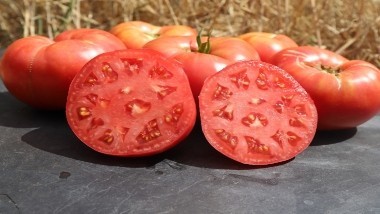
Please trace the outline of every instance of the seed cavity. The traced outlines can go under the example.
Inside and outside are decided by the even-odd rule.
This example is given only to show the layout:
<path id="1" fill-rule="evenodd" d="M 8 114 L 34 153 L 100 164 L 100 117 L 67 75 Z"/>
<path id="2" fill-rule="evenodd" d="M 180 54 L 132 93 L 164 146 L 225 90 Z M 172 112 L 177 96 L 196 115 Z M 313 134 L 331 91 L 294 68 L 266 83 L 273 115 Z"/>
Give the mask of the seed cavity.
<path id="1" fill-rule="evenodd" d="M 109 63 L 103 63 L 102 70 L 102 72 L 105 78 L 105 82 L 110 83 L 114 82 L 118 80 L 118 73 L 115 71 L 114 70 Z"/>
<path id="2" fill-rule="evenodd" d="M 223 86 L 218 83 L 213 95 L 213 98 L 219 100 L 225 100 L 229 99 L 232 95 L 233 94 L 228 87 Z"/>
<path id="3" fill-rule="evenodd" d="M 112 144 L 114 140 L 114 135 L 113 137 L 112 130 L 110 129 L 106 129 L 108 130 L 105 130 L 102 136 L 97 139 L 105 144 L 110 145 Z"/>
<path id="4" fill-rule="evenodd" d="M 127 86 L 125 87 L 121 89 L 120 88 L 120 93 L 123 94 L 127 95 L 131 93 L 132 91 L 131 87 Z"/>
<path id="5" fill-rule="evenodd" d="M 125 141 L 125 137 L 127 134 L 129 130 L 129 129 L 128 127 L 118 126 L 117 125 L 116 130 L 118 134 L 118 136 L 120 136 L 123 142 Z"/>
<path id="6" fill-rule="evenodd" d="M 275 84 L 274 85 L 279 88 L 284 89 L 286 87 L 286 83 L 285 82 L 282 78 L 278 77 L 275 77 L 274 82 Z"/>
<path id="7" fill-rule="evenodd" d="M 288 131 L 287 134 L 287 139 L 289 144 L 295 147 L 301 140 L 302 142 L 302 138 L 295 133 L 290 131 Z"/>
<path id="8" fill-rule="evenodd" d="M 267 90 L 269 89 L 268 80 L 266 74 L 262 71 L 260 70 L 257 78 L 255 82 L 258 88 L 262 90 Z"/>
<path id="9" fill-rule="evenodd" d="M 93 93 L 91 93 L 87 95 L 86 94 L 85 98 L 94 105 L 96 105 L 98 99 L 98 95 Z"/>
<path id="10" fill-rule="evenodd" d="M 167 96 L 176 91 L 177 89 L 177 87 L 164 85 L 154 85 L 156 86 L 152 86 L 154 91 L 158 94 L 157 95 L 158 99 L 162 100 L 163 99 Z"/>
<path id="11" fill-rule="evenodd" d="M 173 75 L 168 69 L 164 67 L 159 65 L 156 65 L 152 67 L 149 72 L 149 77 L 153 79 L 169 79 L 173 77 Z"/>
<path id="12" fill-rule="evenodd" d="M 268 121 L 267 117 L 260 113 L 259 113 L 251 112 L 253 113 L 249 113 L 246 117 L 243 117 L 241 121 L 244 126 L 255 128 L 260 127 L 264 127 L 268 125 Z"/>
<path id="13" fill-rule="evenodd" d="M 295 127 L 306 127 L 304 123 L 305 122 L 302 122 L 299 118 L 293 117 L 295 118 L 290 118 L 289 121 L 289 125 Z"/>
<path id="14" fill-rule="evenodd" d="M 282 100 L 285 106 L 290 106 L 292 100 L 294 96 L 295 95 L 283 95 L 282 97 L 281 95 L 281 100 Z"/>
<path id="15" fill-rule="evenodd" d="M 79 120 L 83 120 L 88 118 L 92 116 L 91 109 L 88 107 L 80 107 L 78 108 L 77 109 L 77 113 Z"/>
<path id="16" fill-rule="evenodd" d="M 262 98 L 251 98 L 251 101 L 250 99 L 249 104 L 259 105 L 266 102 L 266 100 Z"/>
<path id="17" fill-rule="evenodd" d="M 136 138 L 137 142 L 142 143 L 146 143 L 155 139 L 156 139 L 161 136 L 161 133 L 159 129 L 158 124 L 156 119 L 154 119 L 150 121 L 144 126 L 144 128 L 139 134 Z"/>
<path id="18" fill-rule="evenodd" d="M 291 144 L 290 145 L 295 147 L 301 140 L 302 142 L 302 138 L 298 136 L 298 135 L 293 132 L 289 131 L 285 133 L 285 132 L 281 130 L 277 130 L 275 134 L 270 137 L 282 148 L 285 143 Z"/>
<path id="19" fill-rule="evenodd" d="M 140 99 L 133 99 L 132 101 L 128 102 L 125 106 L 125 111 L 130 115 L 134 117 L 138 116 L 149 111 L 151 107 L 151 103 L 150 102 L 146 102 Z"/>
<path id="20" fill-rule="evenodd" d="M 232 134 L 228 132 L 223 129 L 215 129 L 214 131 L 217 136 L 224 142 L 228 144 L 231 149 L 235 149 L 238 143 L 238 137 L 233 135 Z"/>
<path id="21" fill-rule="evenodd" d="M 227 104 L 229 105 L 226 105 L 219 109 L 217 109 L 213 111 L 213 115 L 224 119 L 231 120 L 229 121 L 233 120 L 233 118 L 234 106 L 231 104 Z"/>
<path id="22" fill-rule="evenodd" d="M 172 125 L 176 124 L 179 120 L 184 110 L 183 103 L 177 103 L 179 104 L 175 104 L 167 114 L 165 114 L 164 119 L 165 122 L 171 125 Z"/>
<path id="23" fill-rule="evenodd" d="M 294 106 L 294 111 L 295 109 L 296 114 L 303 116 L 307 115 L 307 113 L 306 108 L 304 104 L 298 104 Z"/>
<path id="24" fill-rule="evenodd" d="M 98 128 L 99 127 L 104 125 L 105 124 L 103 119 L 99 118 L 93 118 L 90 123 L 88 129 L 88 131 L 90 131 Z"/>
<path id="25" fill-rule="evenodd" d="M 84 87 L 92 87 L 96 85 L 99 85 L 100 84 L 99 80 L 95 74 L 94 73 L 90 73 L 84 81 L 83 84 Z"/>
<path id="26" fill-rule="evenodd" d="M 254 138 L 255 137 L 249 136 L 244 136 L 246 143 L 248 147 L 248 152 L 252 153 L 269 154 L 270 152 L 270 148 L 264 144 L 262 144 L 259 140 Z"/>
<path id="27" fill-rule="evenodd" d="M 233 82 L 236 86 L 238 88 L 248 89 L 249 85 L 250 85 L 250 81 L 247 75 L 246 70 L 245 68 L 243 71 L 233 74 L 229 76 L 232 83 Z"/>
<path id="28" fill-rule="evenodd" d="M 277 101 L 273 106 L 273 107 L 278 113 L 282 114 L 284 112 L 285 106 L 284 102 L 282 101 Z"/>
<path id="29" fill-rule="evenodd" d="M 134 73 L 138 74 L 140 69 L 142 68 L 143 64 L 143 59 L 141 58 L 122 58 L 120 59 L 124 65 L 125 71 L 128 75 L 133 75 L 133 73 Z"/>

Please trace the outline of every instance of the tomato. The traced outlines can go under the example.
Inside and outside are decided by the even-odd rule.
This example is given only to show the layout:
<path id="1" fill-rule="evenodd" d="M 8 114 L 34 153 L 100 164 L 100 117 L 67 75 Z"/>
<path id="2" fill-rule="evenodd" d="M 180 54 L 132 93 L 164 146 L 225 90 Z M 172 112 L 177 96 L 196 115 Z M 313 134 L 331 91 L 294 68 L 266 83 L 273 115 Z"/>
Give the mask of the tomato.
<path id="1" fill-rule="evenodd" d="M 181 63 L 189 79 L 194 96 L 197 98 L 203 85 L 204 80 L 211 75 L 219 71 L 228 65 L 238 61 L 249 60 L 258 60 L 260 59 L 258 54 L 254 48 L 246 42 L 238 38 L 226 37 L 211 37 L 208 44 L 206 36 L 202 38 L 193 36 L 194 37 L 164 37 L 156 39 L 146 44 L 144 48 L 156 50 L 162 52 L 166 56 L 175 59 Z M 207 44 L 209 45 L 206 47 L 200 47 Z M 201 39 L 201 42 L 196 40 Z"/>
<path id="2" fill-rule="evenodd" d="M 311 142 L 315 134 L 317 125 L 317 110 L 312 100 L 305 90 L 287 73 L 281 69 L 271 64 L 253 60 L 234 63 L 208 78 L 205 82 L 199 97 L 200 116 L 202 129 L 208 142 L 217 150 L 226 156 L 241 163 L 252 165 L 264 165 L 282 162 L 291 159 L 306 149 Z"/>
<path id="3" fill-rule="evenodd" d="M 271 58 L 277 53 L 282 50 L 292 47 L 296 47 L 298 46 L 296 42 L 294 40 L 287 36 L 282 34 L 278 34 L 262 32 L 248 32 L 250 33 L 243 34 L 238 37 L 246 41 L 252 45 L 257 51 L 260 56 L 261 60 L 268 63 L 272 63 L 272 62 Z"/>
<path id="4" fill-rule="evenodd" d="M 303 86 L 313 99 L 318 110 L 319 117 L 318 128 L 322 130 L 342 129 L 355 127 L 365 122 L 377 114 L 380 109 L 380 70 L 373 65 L 367 62 L 359 60 L 349 60 L 340 55 L 328 50 L 315 47 L 305 46 L 301 46 L 296 48 L 291 48 L 278 53 L 274 58 L 274 63 L 288 72 Z"/>
<path id="5" fill-rule="evenodd" d="M 187 136 L 193 128 L 197 114 L 195 104 L 187 77 L 182 68 L 175 61 L 168 59 L 161 54 L 152 50 L 134 49 L 128 49 L 101 54 L 86 64 L 83 68 L 75 77 L 70 85 L 66 110 L 67 119 L 71 128 L 81 141 L 95 151 L 105 154 L 117 156 L 141 156 L 150 155 L 162 152 L 174 146 Z"/>
<path id="6" fill-rule="evenodd" d="M 101 53 L 125 48 L 124 44 L 117 38 L 108 32 L 94 29 L 77 29 L 63 32 L 53 40 L 42 36 L 33 36 L 19 39 L 12 43 L 6 50 L 0 64 L 1 68 L 1 77 L 9 92 L 22 101 L 34 107 L 42 109 L 64 109 L 68 90 L 71 81 L 75 75 L 87 61 Z"/>
<path id="7" fill-rule="evenodd" d="M 110 32 L 116 36 L 121 39 L 128 48 L 142 48 L 146 43 L 159 37 L 174 36 L 194 36 L 198 34 L 195 29 L 188 26 L 182 25 L 176 25 L 158 26 L 148 23 L 141 21 L 127 21 L 129 22 L 124 22 L 117 25 L 112 28 Z"/>

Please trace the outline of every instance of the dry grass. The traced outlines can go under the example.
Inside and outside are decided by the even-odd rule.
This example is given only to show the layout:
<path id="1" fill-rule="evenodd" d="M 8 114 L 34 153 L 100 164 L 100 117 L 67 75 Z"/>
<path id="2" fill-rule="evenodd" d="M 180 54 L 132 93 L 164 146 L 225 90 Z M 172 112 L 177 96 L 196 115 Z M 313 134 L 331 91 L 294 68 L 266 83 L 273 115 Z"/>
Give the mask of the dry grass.
<path id="1" fill-rule="evenodd" d="M 26 36 L 38 34 L 52 37 L 66 29 L 86 27 L 108 30 L 114 25 L 121 22 L 131 20 L 143 20 L 157 25 L 176 24 L 183 24 L 192 26 L 196 28 L 211 29 L 214 36 L 237 35 L 251 31 L 262 31 L 286 34 L 302 45 L 318 45 L 340 53 L 351 59 L 361 59 L 369 61 L 380 67 L 380 0 L 228 0 L 53 0 L 0 0 L 0 47 L 4 48 L 16 39 Z"/>

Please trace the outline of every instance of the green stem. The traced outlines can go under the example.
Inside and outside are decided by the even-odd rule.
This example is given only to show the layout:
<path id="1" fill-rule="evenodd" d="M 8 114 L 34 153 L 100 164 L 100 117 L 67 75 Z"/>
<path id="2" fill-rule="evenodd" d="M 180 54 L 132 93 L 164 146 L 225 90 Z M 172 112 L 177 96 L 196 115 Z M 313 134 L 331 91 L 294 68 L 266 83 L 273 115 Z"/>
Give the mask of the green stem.
<path id="1" fill-rule="evenodd" d="M 210 41 L 211 33 L 209 32 L 207 36 L 207 41 L 202 43 L 201 39 L 201 35 L 202 29 L 201 29 L 198 34 L 196 40 L 197 40 L 198 48 L 198 52 L 201 53 L 209 54 L 211 51 L 211 46 Z"/>

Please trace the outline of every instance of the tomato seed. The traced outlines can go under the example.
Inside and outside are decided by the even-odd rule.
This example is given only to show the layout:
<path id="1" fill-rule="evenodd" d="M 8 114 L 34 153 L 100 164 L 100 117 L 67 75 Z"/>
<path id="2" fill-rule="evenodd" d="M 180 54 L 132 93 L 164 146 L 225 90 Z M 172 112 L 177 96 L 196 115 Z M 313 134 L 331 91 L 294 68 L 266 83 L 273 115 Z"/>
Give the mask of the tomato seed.
<path id="1" fill-rule="evenodd" d="M 231 120 L 229 121 L 233 120 L 233 106 L 231 105 L 225 105 L 225 106 L 219 109 L 217 109 L 213 111 L 213 115 L 216 116 L 220 117 L 224 119 Z"/>
<path id="2" fill-rule="evenodd" d="M 237 146 L 238 142 L 238 137 L 233 135 L 232 134 L 228 132 L 223 129 L 215 129 L 214 131 L 217 136 L 223 141 L 227 143 L 228 143 L 229 147 L 233 149 Z"/>
<path id="3" fill-rule="evenodd" d="M 244 117 L 243 117 L 241 121 L 243 125 L 247 126 L 248 127 L 263 127 L 268 125 L 268 120 L 263 114 L 257 113 L 251 113 Z"/>
<path id="4" fill-rule="evenodd" d="M 153 140 L 161 136 L 161 133 L 158 127 L 157 120 L 155 119 L 153 119 L 146 124 L 144 128 L 136 138 L 137 141 L 141 143 L 145 143 Z"/>
<path id="5" fill-rule="evenodd" d="M 86 107 L 80 107 L 77 109 L 77 113 L 80 120 L 87 119 L 85 118 L 91 117 L 92 113 L 91 114 L 90 108 Z"/>
<path id="6" fill-rule="evenodd" d="M 102 135 L 99 139 L 98 137 L 98 140 L 101 141 L 106 144 L 110 145 L 114 140 L 114 136 L 112 134 L 112 130 L 110 129 L 108 129 L 104 131 L 103 136 Z"/>
<path id="7" fill-rule="evenodd" d="M 123 62 L 125 70 L 129 75 L 132 75 L 134 73 L 138 73 L 139 69 L 143 66 L 143 59 L 139 58 L 132 58 L 130 59 L 124 58 L 119 59 Z"/>
<path id="8" fill-rule="evenodd" d="M 226 100 L 230 98 L 232 95 L 233 94 L 228 87 L 223 86 L 219 84 L 217 84 L 217 88 L 215 89 L 214 96 L 213 94 L 214 99 L 222 100 Z"/>
<path id="9" fill-rule="evenodd" d="M 118 80 L 118 73 L 114 71 L 109 63 L 103 63 L 102 72 L 105 77 L 105 81 L 109 83 L 110 83 L 114 82 Z"/>
<path id="10" fill-rule="evenodd" d="M 241 87 L 245 89 L 249 89 L 248 88 L 250 84 L 250 81 L 247 75 L 246 70 L 245 68 L 244 70 L 235 74 L 233 74 L 229 76 L 231 81 L 235 84 L 237 88 L 239 88 Z"/>
<path id="11" fill-rule="evenodd" d="M 173 77 L 173 75 L 169 70 L 164 67 L 157 65 L 156 64 L 149 72 L 149 77 L 155 79 L 169 79 Z"/>
<path id="12" fill-rule="evenodd" d="M 83 83 L 83 86 L 89 87 L 93 87 L 92 86 L 100 84 L 98 78 L 94 75 L 96 74 L 90 73 Z"/>
<path id="13" fill-rule="evenodd" d="M 290 106 L 291 100 L 293 99 L 294 95 L 284 95 L 282 96 L 281 97 L 282 101 L 283 101 L 285 106 Z"/>

